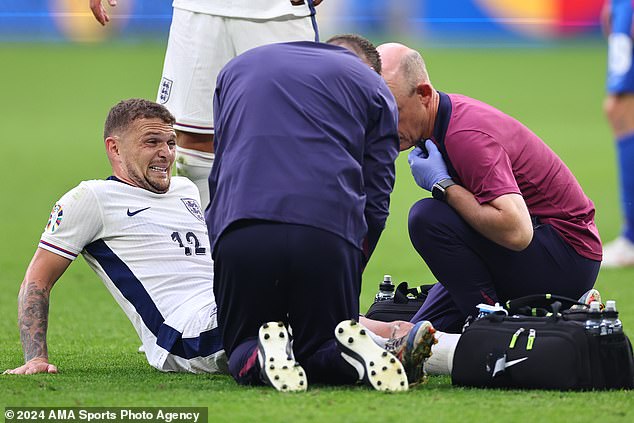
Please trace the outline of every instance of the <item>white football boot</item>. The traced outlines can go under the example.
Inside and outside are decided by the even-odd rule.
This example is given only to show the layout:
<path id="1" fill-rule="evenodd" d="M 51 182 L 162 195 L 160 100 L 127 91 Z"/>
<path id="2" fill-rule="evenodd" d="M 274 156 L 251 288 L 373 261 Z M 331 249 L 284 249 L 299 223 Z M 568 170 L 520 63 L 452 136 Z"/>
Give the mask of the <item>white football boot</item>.
<path id="1" fill-rule="evenodd" d="M 603 259 L 601 265 L 602 268 L 618 268 L 634 266 L 634 244 L 626 238 L 620 235 L 619 237 L 603 246 Z"/>
<path id="2" fill-rule="evenodd" d="M 354 320 L 347 320 L 339 323 L 335 329 L 335 338 L 342 352 L 342 357 L 357 370 L 360 380 L 380 391 L 406 391 L 408 387 L 408 380 L 402 364 L 394 355 L 377 345 L 369 335 L 366 328 Z"/>
<path id="3" fill-rule="evenodd" d="M 302 367 L 295 360 L 292 349 L 292 340 L 288 330 L 282 322 L 269 322 L 262 325 L 259 330 L 258 339 L 258 358 L 261 369 L 260 374 L 262 381 L 281 392 L 292 392 L 305 391 L 307 388 L 307 379 L 306 374 Z"/>

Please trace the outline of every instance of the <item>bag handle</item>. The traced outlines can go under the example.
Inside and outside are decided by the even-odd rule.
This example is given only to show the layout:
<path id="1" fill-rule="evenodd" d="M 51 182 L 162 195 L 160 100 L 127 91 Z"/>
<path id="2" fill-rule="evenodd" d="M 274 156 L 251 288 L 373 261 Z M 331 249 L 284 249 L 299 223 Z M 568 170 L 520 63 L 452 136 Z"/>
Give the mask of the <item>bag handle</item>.
<path id="1" fill-rule="evenodd" d="M 409 302 L 409 294 L 415 298 L 421 298 L 425 297 L 430 288 L 434 285 L 432 284 L 422 285 L 410 288 L 409 289 L 408 282 L 404 281 L 397 286 L 395 291 L 394 302 L 402 304 Z"/>
<path id="2" fill-rule="evenodd" d="M 537 310 L 544 309 L 548 307 L 552 307 L 558 301 L 559 305 L 557 312 L 564 309 L 568 309 L 574 305 L 578 305 L 585 306 L 585 304 L 571 298 L 553 294 L 537 294 L 535 295 L 530 295 L 507 301 L 504 306 L 510 314 L 526 314 L 527 309 L 532 311 L 527 314 L 534 314 L 532 310 L 536 310 L 537 313 L 541 314 L 541 311 L 537 312 Z"/>

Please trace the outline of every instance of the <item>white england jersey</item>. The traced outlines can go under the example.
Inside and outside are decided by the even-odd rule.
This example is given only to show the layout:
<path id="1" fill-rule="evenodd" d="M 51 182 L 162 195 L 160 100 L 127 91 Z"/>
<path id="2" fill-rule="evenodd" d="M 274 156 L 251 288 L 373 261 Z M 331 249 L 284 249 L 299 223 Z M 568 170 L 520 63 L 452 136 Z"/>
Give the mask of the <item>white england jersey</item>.
<path id="1" fill-rule="evenodd" d="M 295 6 L 288 0 L 173 0 L 173 7 L 199 13 L 233 18 L 250 19 L 271 19 L 289 16 L 304 17 L 311 15 L 311 11 L 307 0 L 303 4 Z"/>
<path id="2" fill-rule="evenodd" d="M 73 261 L 81 253 L 90 266 L 100 277 L 133 324 L 142 341 L 147 359 L 152 366 L 163 371 L 213 372 L 226 371 L 226 360 L 217 323 L 215 298 L 213 292 L 213 268 L 206 225 L 199 204 L 199 196 L 196 186 L 185 177 L 173 177 L 168 193 L 159 194 L 112 179 L 85 181 L 64 195 L 54 207 L 38 246 Z"/>

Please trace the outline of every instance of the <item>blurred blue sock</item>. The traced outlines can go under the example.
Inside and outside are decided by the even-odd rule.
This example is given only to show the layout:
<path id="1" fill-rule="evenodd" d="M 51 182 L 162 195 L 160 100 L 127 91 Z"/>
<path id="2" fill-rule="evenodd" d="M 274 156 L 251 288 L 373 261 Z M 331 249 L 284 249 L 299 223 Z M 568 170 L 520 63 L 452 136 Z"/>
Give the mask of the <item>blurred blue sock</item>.
<path id="1" fill-rule="evenodd" d="M 621 205 L 625 221 L 624 223 L 623 236 L 634 243 L 634 133 L 631 133 L 617 139 L 617 149 L 619 166 L 621 198 Z"/>

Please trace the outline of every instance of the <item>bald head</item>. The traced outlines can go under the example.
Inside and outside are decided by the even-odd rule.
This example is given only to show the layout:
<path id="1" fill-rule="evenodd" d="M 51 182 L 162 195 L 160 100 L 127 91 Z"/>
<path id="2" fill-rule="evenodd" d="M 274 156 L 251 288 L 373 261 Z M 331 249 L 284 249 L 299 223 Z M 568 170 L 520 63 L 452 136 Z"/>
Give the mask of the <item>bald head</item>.
<path id="1" fill-rule="evenodd" d="M 439 101 L 439 95 L 433 87 L 429 79 L 425 64 L 420 54 L 416 51 L 404 45 L 396 43 L 387 43 L 377 47 L 383 66 L 381 74 L 392 93 L 398 106 L 398 127 L 401 151 L 416 145 L 419 140 L 429 138 L 432 134 Z"/>
<path id="2" fill-rule="evenodd" d="M 377 47 L 382 63 L 382 75 L 392 90 L 396 88 L 404 90 L 406 95 L 412 95 L 418 84 L 422 82 L 430 82 L 425 63 L 421 55 L 416 51 L 402 44 L 396 43 L 386 43 Z"/>
<path id="3" fill-rule="evenodd" d="M 382 75 L 385 77 L 391 77 L 400 70 L 400 64 L 403 57 L 411 51 L 411 49 L 404 45 L 396 43 L 385 43 L 387 44 L 382 44 L 377 47 L 377 51 L 378 51 L 382 61 Z"/>

